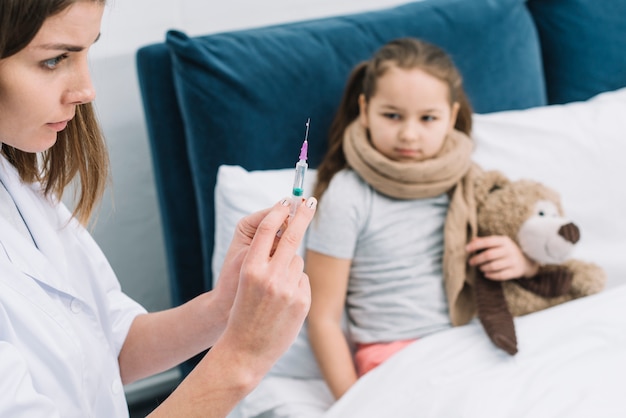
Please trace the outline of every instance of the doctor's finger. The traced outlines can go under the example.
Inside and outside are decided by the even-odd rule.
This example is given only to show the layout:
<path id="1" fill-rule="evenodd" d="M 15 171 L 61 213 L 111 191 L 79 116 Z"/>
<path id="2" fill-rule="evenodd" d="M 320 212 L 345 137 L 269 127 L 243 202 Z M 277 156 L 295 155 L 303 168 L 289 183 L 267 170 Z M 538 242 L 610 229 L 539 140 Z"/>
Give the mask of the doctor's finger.
<path id="1" fill-rule="evenodd" d="M 251 262 L 266 262 L 271 255 L 276 245 L 276 236 L 277 232 L 284 223 L 288 216 L 291 203 L 291 199 L 285 198 L 273 206 L 260 221 L 256 227 L 254 235 L 250 244 L 250 250 L 246 259 Z"/>
<path id="2" fill-rule="evenodd" d="M 308 227 L 314 216 L 317 204 L 317 200 L 311 197 L 298 207 L 298 208 L 292 219 L 290 219 L 287 227 L 283 232 L 278 242 L 272 258 L 278 262 L 286 262 L 294 255 L 301 243 Z"/>
<path id="3" fill-rule="evenodd" d="M 271 208 L 267 208 L 251 214 L 246 216 L 239 221 L 237 225 L 236 233 L 233 239 L 242 239 L 247 244 L 253 239 L 260 224 L 267 215 L 271 210 Z"/>

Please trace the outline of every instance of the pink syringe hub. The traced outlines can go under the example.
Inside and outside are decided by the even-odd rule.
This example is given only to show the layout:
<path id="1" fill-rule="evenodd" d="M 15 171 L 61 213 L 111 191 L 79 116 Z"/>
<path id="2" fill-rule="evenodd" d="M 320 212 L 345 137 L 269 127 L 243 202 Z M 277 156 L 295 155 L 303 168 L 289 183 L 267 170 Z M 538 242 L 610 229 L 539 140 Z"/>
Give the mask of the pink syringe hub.
<path id="1" fill-rule="evenodd" d="M 299 157 L 299 160 L 307 160 L 308 148 L 308 142 L 309 141 L 305 140 L 302 145 Z"/>

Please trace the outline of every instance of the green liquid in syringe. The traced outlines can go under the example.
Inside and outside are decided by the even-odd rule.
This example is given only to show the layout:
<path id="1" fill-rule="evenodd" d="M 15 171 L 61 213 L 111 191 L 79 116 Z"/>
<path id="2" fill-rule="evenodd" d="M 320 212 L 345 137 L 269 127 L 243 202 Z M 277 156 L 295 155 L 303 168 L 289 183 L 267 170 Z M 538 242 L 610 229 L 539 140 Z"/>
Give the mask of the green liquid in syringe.
<path id="1" fill-rule="evenodd" d="M 301 188 L 293 188 L 292 192 L 294 196 L 302 196 L 303 194 L 303 189 Z"/>

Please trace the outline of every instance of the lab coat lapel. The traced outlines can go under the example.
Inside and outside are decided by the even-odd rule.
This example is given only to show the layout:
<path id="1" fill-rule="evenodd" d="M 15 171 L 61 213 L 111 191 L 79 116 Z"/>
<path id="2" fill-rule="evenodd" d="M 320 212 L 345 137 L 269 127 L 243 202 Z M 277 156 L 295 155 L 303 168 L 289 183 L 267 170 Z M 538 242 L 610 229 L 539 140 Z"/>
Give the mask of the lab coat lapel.
<path id="1" fill-rule="evenodd" d="M 76 294 L 68 286 L 68 280 L 63 280 L 68 274 L 67 261 L 64 250 L 64 245 L 60 238 L 60 229 L 65 226 L 59 218 L 59 214 L 52 205 L 45 200 L 37 196 L 38 185 L 29 185 L 22 183 L 16 170 L 2 157 L 0 161 L 0 177 L 14 200 L 32 235 L 37 247 L 23 237 L 13 226 L 2 220 L 2 244 L 12 263 L 16 265 L 26 274 L 47 285 L 69 294 Z"/>

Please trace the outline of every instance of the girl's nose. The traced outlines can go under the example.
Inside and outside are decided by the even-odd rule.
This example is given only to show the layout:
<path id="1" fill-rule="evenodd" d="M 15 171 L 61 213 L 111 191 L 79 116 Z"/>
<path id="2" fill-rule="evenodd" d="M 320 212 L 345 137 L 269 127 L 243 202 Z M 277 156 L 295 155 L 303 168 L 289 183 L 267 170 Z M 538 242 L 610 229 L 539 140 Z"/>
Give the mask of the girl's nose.
<path id="1" fill-rule="evenodd" d="M 411 121 L 407 121 L 403 125 L 400 131 L 400 140 L 404 142 L 414 142 L 418 140 L 420 135 L 420 130 L 418 124 Z"/>

